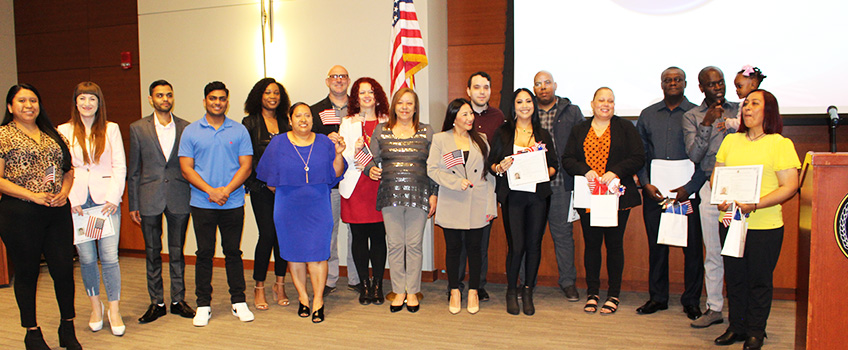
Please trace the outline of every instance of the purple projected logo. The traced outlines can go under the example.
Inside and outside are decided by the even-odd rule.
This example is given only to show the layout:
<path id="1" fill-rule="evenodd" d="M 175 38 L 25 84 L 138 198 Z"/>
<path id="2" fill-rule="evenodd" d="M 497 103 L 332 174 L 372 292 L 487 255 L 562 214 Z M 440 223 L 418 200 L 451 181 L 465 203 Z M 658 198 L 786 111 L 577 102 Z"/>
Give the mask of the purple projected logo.
<path id="1" fill-rule="evenodd" d="M 687 11 L 708 2 L 710 0 L 611 0 L 615 3 L 632 11 L 648 14 L 669 14 Z"/>

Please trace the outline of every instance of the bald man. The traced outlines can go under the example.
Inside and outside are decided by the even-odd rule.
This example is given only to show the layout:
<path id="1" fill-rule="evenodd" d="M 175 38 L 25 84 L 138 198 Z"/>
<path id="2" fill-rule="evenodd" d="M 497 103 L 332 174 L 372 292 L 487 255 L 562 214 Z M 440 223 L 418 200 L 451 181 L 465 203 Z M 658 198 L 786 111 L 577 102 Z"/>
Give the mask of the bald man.
<path id="1" fill-rule="evenodd" d="M 326 135 L 335 142 L 339 136 L 338 132 L 341 119 L 348 115 L 348 88 L 350 84 L 350 78 L 347 70 L 342 65 L 335 65 L 328 72 L 325 81 L 329 91 L 328 96 L 310 107 L 313 117 L 313 132 Z M 336 290 L 336 286 L 339 276 L 338 231 L 340 220 L 340 194 L 338 185 L 331 190 L 331 198 L 333 217 L 334 222 L 331 243 L 331 255 L 328 261 L 328 273 L 327 284 L 324 290 L 324 295 L 330 294 Z M 357 291 L 362 287 L 352 258 L 351 250 L 352 236 L 348 229 L 347 264 L 348 288 Z"/>
<path id="2" fill-rule="evenodd" d="M 574 186 L 574 178 L 562 169 L 557 169 L 556 177 L 551 180 L 551 187 L 553 192 L 550 198 L 550 207 L 548 217 L 549 226 L 554 245 L 559 275 L 558 283 L 568 301 L 575 302 L 579 300 L 579 295 L 575 285 L 576 271 L 574 264 L 574 252 L 573 227 L 572 223 L 568 221 L 570 216 L 569 212 L 571 196 Z M 558 159 L 562 159 L 566 142 L 573 127 L 584 120 L 583 115 L 578 106 L 571 103 L 568 98 L 560 97 L 556 95 L 557 84 L 549 71 L 539 71 L 534 78 L 533 90 L 536 95 L 541 124 L 552 136 Z"/>

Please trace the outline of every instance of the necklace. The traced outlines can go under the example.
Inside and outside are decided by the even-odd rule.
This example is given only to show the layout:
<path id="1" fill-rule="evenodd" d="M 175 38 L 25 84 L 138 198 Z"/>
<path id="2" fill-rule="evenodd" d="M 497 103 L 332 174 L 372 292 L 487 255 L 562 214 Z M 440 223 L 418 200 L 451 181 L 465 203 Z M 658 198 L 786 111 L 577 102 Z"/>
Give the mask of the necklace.
<path id="1" fill-rule="evenodd" d="M 292 145 L 296 152 L 300 158 L 304 165 L 304 169 L 306 174 L 306 182 L 308 185 L 309 181 L 308 174 L 309 168 L 308 164 L 310 159 L 311 159 L 311 153 L 315 142 L 313 141 L 314 142 L 310 145 L 310 149 L 306 160 L 304 160 L 301 154 L 293 142 Z"/>
<path id="2" fill-rule="evenodd" d="M 757 136 L 752 138 L 751 136 L 746 133 L 746 136 L 748 140 L 752 142 L 757 140 L 765 136 L 766 134 L 767 133 L 763 133 Z"/>

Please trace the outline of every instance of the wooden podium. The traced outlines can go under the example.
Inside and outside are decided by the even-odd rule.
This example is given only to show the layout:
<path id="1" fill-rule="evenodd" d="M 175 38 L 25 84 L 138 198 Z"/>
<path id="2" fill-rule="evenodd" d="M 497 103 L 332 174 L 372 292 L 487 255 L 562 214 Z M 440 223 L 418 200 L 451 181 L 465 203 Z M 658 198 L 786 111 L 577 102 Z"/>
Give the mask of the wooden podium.
<path id="1" fill-rule="evenodd" d="M 848 314 L 848 304 L 845 300 L 845 293 L 848 289 L 848 279 L 844 276 L 848 268 L 848 260 L 834 230 L 843 231 L 835 223 L 839 209 L 848 195 L 848 153 L 836 153 L 808 152 L 805 159 L 801 177 L 799 215 L 798 278 L 796 317 L 796 349 L 844 349 L 848 343 L 848 334 L 845 330 L 845 321 Z"/>

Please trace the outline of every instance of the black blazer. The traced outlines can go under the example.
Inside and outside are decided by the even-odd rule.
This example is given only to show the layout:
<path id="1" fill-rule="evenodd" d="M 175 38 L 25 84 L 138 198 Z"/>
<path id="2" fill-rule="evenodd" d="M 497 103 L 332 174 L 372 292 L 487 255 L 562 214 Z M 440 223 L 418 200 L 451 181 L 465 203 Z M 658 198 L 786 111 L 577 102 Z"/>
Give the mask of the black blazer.
<path id="1" fill-rule="evenodd" d="M 634 174 L 643 167 L 645 160 L 644 146 L 636 127 L 630 121 L 614 115 L 610 121 L 610 149 L 606 169 L 618 175 L 622 185 L 626 187 L 624 195 L 619 198 L 619 209 L 631 208 L 641 204 L 641 197 L 634 180 Z M 591 129 L 592 117 L 574 127 L 567 141 L 562 158 L 563 169 L 571 175 L 585 175 L 592 168 L 587 164 L 583 146 L 586 136 Z"/>
<path id="2" fill-rule="evenodd" d="M 492 174 L 492 165 L 498 163 L 508 156 L 514 154 L 513 149 L 515 130 L 508 124 L 503 124 L 495 131 L 491 146 L 487 162 L 487 168 Z M 549 133 L 545 130 L 541 128 L 537 128 L 533 131 L 536 142 L 540 141 L 544 143 L 547 149 L 546 156 L 548 167 L 559 169 L 556 149 Z M 498 202 L 504 204 L 510 191 L 508 180 L 505 176 L 496 176 L 496 191 Z M 535 193 L 542 199 L 549 197 L 552 193 L 550 181 L 537 184 Z M 556 177 L 555 173 L 551 178 Z"/>
<path id="3" fill-rule="evenodd" d="M 248 115 L 243 118 L 242 123 L 248 131 L 251 139 L 253 151 L 252 171 L 248 178 L 244 184 L 248 191 L 259 191 L 266 185 L 261 181 L 256 178 L 255 170 L 264 152 L 271 140 L 271 136 L 265 124 L 264 119 L 261 115 Z M 278 119 L 278 128 L 281 136 L 291 129 L 288 119 L 284 118 L 283 120 Z"/>

